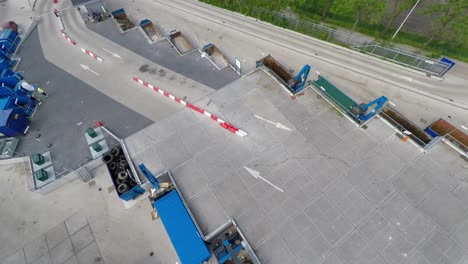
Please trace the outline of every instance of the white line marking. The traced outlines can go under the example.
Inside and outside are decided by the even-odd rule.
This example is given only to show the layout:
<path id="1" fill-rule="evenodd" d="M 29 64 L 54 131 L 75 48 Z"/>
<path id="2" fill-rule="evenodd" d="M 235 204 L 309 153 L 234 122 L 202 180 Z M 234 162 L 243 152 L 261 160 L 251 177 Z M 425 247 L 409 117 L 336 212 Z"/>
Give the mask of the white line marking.
<path id="1" fill-rule="evenodd" d="M 275 185 L 269 181 L 263 178 L 258 171 L 253 170 L 244 166 L 244 167 L 254 178 L 263 180 L 265 182 L 270 185 L 276 189 L 281 192 L 283 192 L 285 191 Z"/>
<path id="2" fill-rule="evenodd" d="M 90 67 L 86 65 L 80 64 L 80 65 L 84 70 L 89 71 L 98 76 L 99 76 L 101 75 L 91 69 L 90 68 Z"/>
<path id="3" fill-rule="evenodd" d="M 288 127 L 284 125 L 279 122 L 274 122 L 266 119 L 257 115 L 253 115 L 257 118 L 267 122 L 271 124 L 275 125 L 276 128 L 279 128 L 285 130 L 291 131 L 293 130 Z"/>
<path id="4" fill-rule="evenodd" d="M 120 57 L 118 54 L 104 48 L 102 49 L 107 52 L 113 56 L 113 57 L 121 59 L 121 55 Z"/>

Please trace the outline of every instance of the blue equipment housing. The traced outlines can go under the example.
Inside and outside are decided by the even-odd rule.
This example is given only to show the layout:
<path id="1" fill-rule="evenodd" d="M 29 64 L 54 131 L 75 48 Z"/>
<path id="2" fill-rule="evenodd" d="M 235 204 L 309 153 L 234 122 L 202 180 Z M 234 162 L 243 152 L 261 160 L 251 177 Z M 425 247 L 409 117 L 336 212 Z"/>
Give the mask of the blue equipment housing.
<path id="1" fill-rule="evenodd" d="M 293 93 L 295 94 L 301 91 L 304 87 L 309 74 L 311 68 L 310 65 L 307 64 L 303 66 L 303 67 L 298 74 L 294 77 L 294 81 L 291 83 L 289 85 Z"/>
<path id="2" fill-rule="evenodd" d="M 7 68 L 2 69 L 4 70 L 0 69 L 0 86 L 7 86 L 11 88 L 13 88 L 17 85 L 19 81 L 23 79 L 23 77 L 20 73 L 14 72 Z"/>
<path id="3" fill-rule="evenodd" d="M 388 100 L 388 98 L 384 96 L 382 96 L 366 104 L 362 104 L 354 106 L 351 110 L 352 113 L 357 116 L 358 119 L 362 121 L 367 121 L 374 116 L 376 112 L 382 108 Z M 376 106 L 369 111 L 369 109 L 374 105 Z"/>
<path id="4" fill-rule="evenodd" d="M 29 119 L 25 112 L 24 108 L 18 107 L 5 110 L 0 110 L 0 137 L 12 137 L 20 135 L 25 133 L 29 125 Z"/>
<path id="5" fill-rule="evenodd" d="M 0 31 L 0 53 L 2 58 L 7 58 L 13 54 L 20 41 L 20 37 L 19 37 L 17 32 L 16 32 L 11 29 L 7 28 Z"/>
<path id="6" fill-rule="evenodd" d="M 210 259 L 211 255 L 208 249 L 200 235 L 177 191 L 174 189 L 151 203 L 155 209 L 156 209 L 175 250 L 179 259 L 181 264 L 200 264 Z"/>

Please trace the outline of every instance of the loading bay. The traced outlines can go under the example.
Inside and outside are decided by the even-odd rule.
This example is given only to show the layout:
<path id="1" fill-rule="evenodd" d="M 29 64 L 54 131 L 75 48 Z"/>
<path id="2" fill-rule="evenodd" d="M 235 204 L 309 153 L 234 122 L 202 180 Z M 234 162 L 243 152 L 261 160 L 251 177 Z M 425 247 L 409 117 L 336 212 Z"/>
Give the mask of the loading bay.
<path id="1" fill-rule="evenodd" d="M 179 57 L 167 43 L 159 44 L 156 56 L 154 45 L 146 50 L 141 39 L 130 44 L 129 36 L 137 31 L 121 36 L 107 29 L 110 21 L 85 27 L 72 7 L 64 11 L 64 23 L 77 32 L 69 34 L 79 39 L 93 38 L 96 43 L 116 43 L 112 50 L 129 59 L 123 67 L 118 60 L 112 61 L 123 71 L 108 75 L 122 75 L 127 79 L 118 81 L 126 88 L 106 89 L 117 85 L 112 81 L 102 81 L 108 69 L 94 62 L 89 64 L 103 76 L 100 80 L 88 72 L 71 69 L 68 62 L 82 57 L 72 54 L 66 63 L 51 53 L 52 48 L 67 54 L 67 44 L 59 45 L 43 39 L 50 33 L 40 25 L 23 44 L 21 54 L 26 75 L 47 87 L 51 97 L 37 113 L 37 125 L 25 142 L 34 142 L 23 148 L 24 152 L 35 152 L 53 142 L 48 148 L 63 156 L 57 157 L 58 165 L 65 170 L 88 159 L 82 131 L 96 120 L 102 121 L 124 139 L 134 164 L 144 163 L 154 175 L 169 169 L 203 233 L 208 234 L 231 218 L 236 221 L 262 263 L 295 264 L 426 264 L 468 264 L 468 165 L 455 150 L 440 140 L 426 152 L 410 141 L 402 141 L 394 129 L 379 117 L 374 118 L 363 128 L 358 128 L 312 89 L 292 100 L 274 80 L 262 71 L 255 71 L 239 78 L 232 69 L 225 69 L 221 75 L 204 59 L 194 54 Z M 92 170 L 94 180 L 84 183 L 76 178 L 45 195 L 27 190 L 27 170 L 24 163 L 0 165 L 0 263 L 118 263 L 178 263 L 177 257 L 161 222 L 150 218 L 151 206 L 145 196 L 123 204 L 117 196 L 104 164 Z M 130 80 L 132 75 L 153 83 L 246 131 L 248 136 L 239 137 L 222 128 L 211 119 L 172 102 L 167 98 Z M 51 79 L 38 69 L 29 69 L 39 63 L 55 74 Z M 69 111 L 60 112 L 60 102 L 78 99 L 69 105 Z M 36 8 L 46 10 L 52 4 L 39 0 Z M 266 181 L 253 177 L 246 168 L 257 171 Z M 125 4 L 115 0 L 103 2 L 110 6 Z M 280 123 L 289 129 L 280 128 L 263 119 Z M 43 23 L 48 26 L 47 19 L 54 19 L 49 12 Z M 42 44 L 43 56 L 30 55 L 41 51 Z M 152 71 L 140 70 L 146 64 Z M 71 6 L 72 1 L 62 1 Z M 366 99 L 368 95 L 356 95 Z"/>

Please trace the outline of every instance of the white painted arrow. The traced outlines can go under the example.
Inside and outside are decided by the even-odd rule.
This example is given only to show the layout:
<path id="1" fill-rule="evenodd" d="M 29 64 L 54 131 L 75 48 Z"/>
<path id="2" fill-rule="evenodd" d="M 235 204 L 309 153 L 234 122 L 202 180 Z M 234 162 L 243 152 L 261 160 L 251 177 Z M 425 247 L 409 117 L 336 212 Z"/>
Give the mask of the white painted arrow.
<path id="1" fill-rule="evenodd" d="M 101 75 L 91 69 L 90 68 L 90 67 L 86 65 L 80 64 L 80 65 L 83 69 L 91 72 L 98 76 L 99 76 Z"/>
<path id="2" fill-rule="evenodd" d="M 118 54 L 104 48 L 102 49 L 107 52 L 113 56 L 114 57 L 121 59 L 121 58 Z"/>
<path id="3" fill-rule="evenodd" d="M 291 131 L 293 130 L 288 127 L 284 125 L 279 122 L 274 122 L 266 119 L 257 115 L 253 115 L 257 118 L 272 124 L 276 126 L 276 128 L 279 128 L 285 130 Z"/>
<path id="4" fill-rule="evenodd" d="M 260 179 L 262 180 L 273 187 L 281 192 L 284 192 L 284 190 L 283 190 L 272 183 L 264 178 L 260 175 L 260 172 L 254 170 L 246 167 L 244 166 L 245 169 L 256 179 Z"/>

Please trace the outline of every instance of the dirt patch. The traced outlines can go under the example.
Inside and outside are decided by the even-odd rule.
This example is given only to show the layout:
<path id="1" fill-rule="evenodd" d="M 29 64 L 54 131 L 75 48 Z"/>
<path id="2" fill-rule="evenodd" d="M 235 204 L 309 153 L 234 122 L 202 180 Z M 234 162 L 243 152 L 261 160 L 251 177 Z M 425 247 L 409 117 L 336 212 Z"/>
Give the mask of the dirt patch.
<path id="1" fill-rule="evenodd" d="M 139 71 L 143 73 L 146 72 L 150 71 L 149 66 L 148 64 L 143 64 L 145 65 L 140 66 Z"/>

